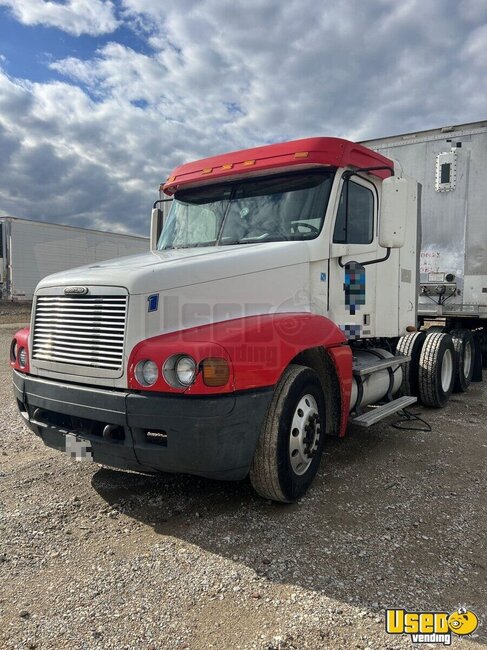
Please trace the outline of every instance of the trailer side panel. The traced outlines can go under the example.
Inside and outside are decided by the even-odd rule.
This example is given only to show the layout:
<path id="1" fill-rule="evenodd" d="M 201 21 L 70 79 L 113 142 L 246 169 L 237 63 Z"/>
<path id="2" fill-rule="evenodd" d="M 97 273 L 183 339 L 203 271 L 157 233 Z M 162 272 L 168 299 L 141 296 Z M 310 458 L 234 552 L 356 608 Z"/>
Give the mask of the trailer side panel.
<path id="1" fill-rule="evenodd" d="M 42 278 L 53 273 L 95 262 L 140 253 L 148 250 L 149 244 L 147 239 L 139 237 L 109 233 L 13 218 L 3 218 L 2 223 L 7 238 L 6 247 L 7 260 L 4 260 L 5 273 L 3 298 L 14 300 L 31 300 L 37 284 Z"/>
<path id="2" fill-rule="evenodd" d="M 399 162 L 405 173 L 414 177 L 422 184 L 422 242 L 420 264 L 420 281 L 424 289 L 419 299 L 419 312 L 425 315 L 487 317 L 487 185 L 484 180 L 487 167 L 487 121 L 478 123 L 368 141 L 364 144 Z M 442 305 L 436 305 L 437 298 L 434 287 L 436 283 L 450 285 L 440 301 Z M 450 289 L 457 287 L 456 295 L 449 295 Z M 427 296 L 424 287 L 431 293 Z"/>

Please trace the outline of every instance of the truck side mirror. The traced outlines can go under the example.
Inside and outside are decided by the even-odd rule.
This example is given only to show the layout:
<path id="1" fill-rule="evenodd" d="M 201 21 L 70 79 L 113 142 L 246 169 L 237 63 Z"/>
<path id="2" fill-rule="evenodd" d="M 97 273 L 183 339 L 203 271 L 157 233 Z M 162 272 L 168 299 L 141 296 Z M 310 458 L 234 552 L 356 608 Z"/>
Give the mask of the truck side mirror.
<path id="1" fill-rule="evenodd" d="M 156 250 L 159 238 L 162 231 L 163 221 L 163 211 L 159 208 L 155 207 L 152 211 L 151 216 L 150 243 L 150 250 Z"/>
<path id="2" fill-rule="evenodd" d="M 379 226 L 379 245 L 384 248 L 400 248 L 404 246 L 405 242 L 407 218 L 408 206 L 408 179 L 400 177 L 393 176 L 383 180 L 382 187 L 381 204 Z"/>

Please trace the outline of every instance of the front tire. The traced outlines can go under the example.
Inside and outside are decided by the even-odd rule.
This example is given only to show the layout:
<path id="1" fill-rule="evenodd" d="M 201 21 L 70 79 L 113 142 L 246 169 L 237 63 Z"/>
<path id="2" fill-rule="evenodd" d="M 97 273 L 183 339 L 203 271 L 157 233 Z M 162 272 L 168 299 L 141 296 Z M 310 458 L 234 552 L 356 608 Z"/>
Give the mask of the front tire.
<path id="1" fill-rule="evenodd" d="M 316 372 L 306 366 L 290 365 L 283 374 L 276 388 L 274 396 L 265 418 L 250 470 L 251 483 L 256 492 L 264 498 L 287 503 L 293 502 L 303 496 L 311 484 L 318 470 L 323 449 L 325 430 L 325 407 L 321 383 Z"/>

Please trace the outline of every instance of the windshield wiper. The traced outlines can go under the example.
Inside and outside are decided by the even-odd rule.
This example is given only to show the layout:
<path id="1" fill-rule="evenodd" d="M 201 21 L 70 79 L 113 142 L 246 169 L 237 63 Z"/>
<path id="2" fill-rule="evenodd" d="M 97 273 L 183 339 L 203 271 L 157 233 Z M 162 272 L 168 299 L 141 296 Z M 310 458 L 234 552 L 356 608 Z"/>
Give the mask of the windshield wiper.
<path id="1" fill-rule="evenodd" d="M 235 240 L 228 242 L 220 244 L 224 246 L 231 245 L 235 245 L 252 244 L 259 243 L 259 241 L 257 240 L 248 240 L 244 241 L 239 240 Z"/>
<path id="2" fill-rule="evenodd" d="M 198 242 L 189 244 L 172 246 L 165 247 L 158 250 L 176 250 L 193 248 L 202 247 L 216 246 L 218 242 L 214 241 L 210 241 L 206 242 Z"/>

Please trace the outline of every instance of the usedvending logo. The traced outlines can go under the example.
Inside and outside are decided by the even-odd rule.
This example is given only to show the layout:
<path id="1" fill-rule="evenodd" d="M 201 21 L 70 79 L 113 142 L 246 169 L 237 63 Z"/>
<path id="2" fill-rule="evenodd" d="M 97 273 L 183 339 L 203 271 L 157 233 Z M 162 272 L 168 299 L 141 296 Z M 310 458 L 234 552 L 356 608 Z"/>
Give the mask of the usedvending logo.
<path id="1" fill-rule="evenodd" d="M 446 646 L 452 644 L 452 633 L 459 636 L 469 635 L 477 629 L 479 623 L 478 618 L 474 612 L 463 607 L 450 614 L 446 612 L 409 612 L 403 609 L 386 609 L 386 631 L 390 634 L 409 634 L 412 642 L 416 644 L 425 643 L 433 643 L 442 644 Z"/>

